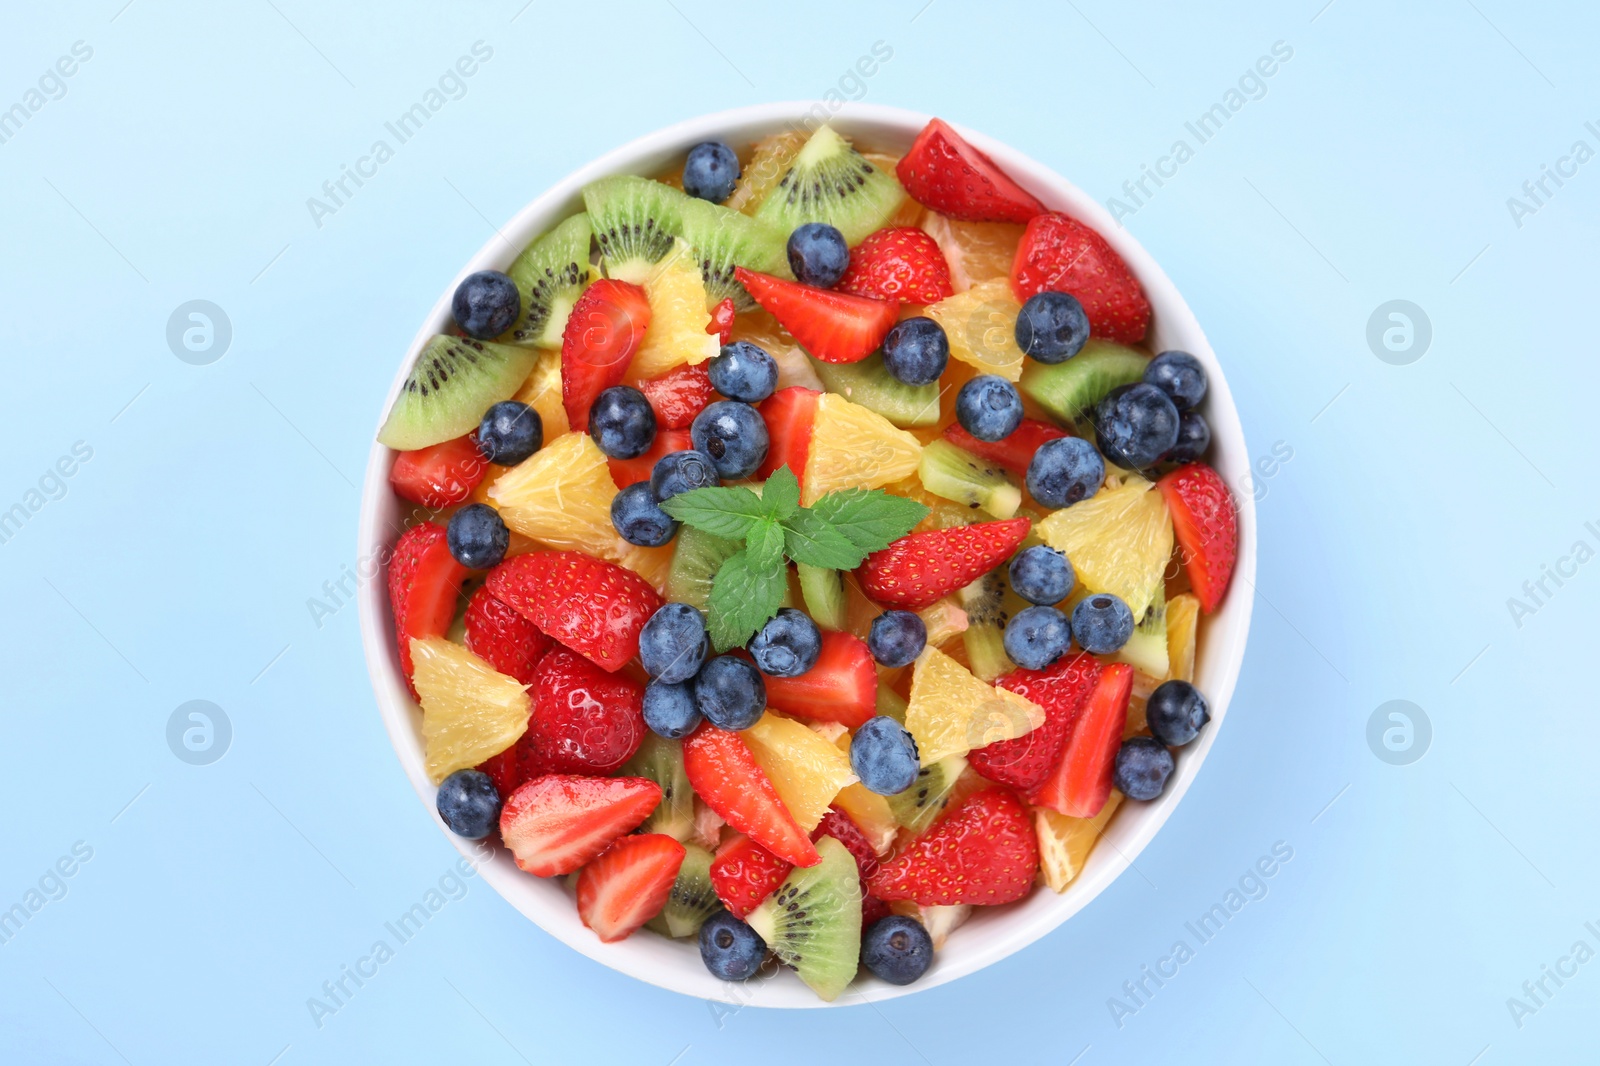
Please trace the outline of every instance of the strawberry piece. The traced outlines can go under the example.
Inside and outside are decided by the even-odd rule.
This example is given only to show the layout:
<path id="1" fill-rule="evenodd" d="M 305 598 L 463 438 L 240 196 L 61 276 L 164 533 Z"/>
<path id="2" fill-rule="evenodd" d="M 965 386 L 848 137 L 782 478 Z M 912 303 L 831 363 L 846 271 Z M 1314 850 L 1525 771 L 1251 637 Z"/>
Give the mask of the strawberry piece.
<path id="1" fill-rule="evenodd" d="M 720 344 L 727 345 L 730 341 L 736 318 L 736 306 L 732 297 L 726 297 L 711 311 L 711 320 L 706 329 L 707 334 L 718 336 Z"/>
<path id="2" fill-rule="evenodd" d="M 1006 789 L 990 789 L 974 793 L 895 858 L 882 865 L 870 880 L 870 894 L 887 901 L 909 899 L 923 906 L 967 904 L 990 905 L 1011 902 L 1030 893 L 1038 868 L 1038 849 L 1031 818 L 1021 803 Z"/>
<path id="3" fill-rule="evenodd" d="M 734 273 L 758 304 L 771 313 L 809 354 L 825 362 L 840 364 L 859 362 L 876 350 L 898 319 L 898 304 L 805 285 L 738 267 Z"/>
<path id="4" fill-rule="evenodd" d="M 849 816 L 836 806 L 831 807 L 812 834 L 813 843 L 825 836 L 833 837 L 846 847 L 856 861 L 861 880 L 864 886 L 879 866 L 879 859 L 868 838 Z"/>
<path id="5" fill-rule="evenodd" d="M 867 596 L 883 606 L 915 611 L 925 608 L 946 594 L 960 589 L 1008 560 L 1030 529 L 1032 520 L 1024 516 L 1012 519 L 913 533 L 894 541 L 889 547 L 869 555 L 857 572 Z"/>
<path id="6" fill-rule="evenodd" d="M 641 824 L 662 799 L 662 788 L 650 779 L 635 777 L 603 778 L 551 773 L 519 786 L 505 801 L 500 818 L 501 837 L 521 870 L 544 878 L 572 873 L 602 853 L 614 841 Z"/>
<path id="7" fill-rule="evenodd" d="M 607 670 L 615 673 L 638 654 L 638 632 L 661 605 L 661 598 L 643 578 L 619 566 L 573 551 L 537 551 L 514 557 L 491 570 L 485 583 L 491 594 L 518 611 L 546 634 Z"/>
<path id="8" fill-rule="evenodd" d="M 893 912 L 888 904 L 875 896 L 869 894 L 863 898 L 862 909 L 862 927 L 863 931 L 883 918 L 888 916 Z"/>
<path id="9" fill-rule="evenodd" d="M 576 888 L 577 909 L 583 924 L 595 932 L 602 942 L 614 942 L 625 938 L 654 916 L 665 906 L 686 853 L 684 846 L 669 835 L 652 833 L 623 837 L 579 873 Z"/>
<path id="10" fill-rule="evenodd" d="M 763 480 L 786 464 L 802 483 L 811 440 L 817 402 L 822 393 L 800 386 L 790 386 L 777 391 L 756 407 L 768 429 L 770 447 L 756 477 Z"/>
<path id="11" fill-rule="evenodd" d="M 715 391 L 710 381 L 706 364 L 682 365 L 658 377 L 641 381 L 636 385 L 652 406 L 656 416 L 659 429 L 686 429 L 715 396 Z"/>
<path id="12" fill-rule="evenodd" d="M 972 436 L 957 423 L 951 423 L 941 434 L 947 441 L 991 463 L 999 465 L 1020 476 L 1025 476 L 1033 455 L 1043 443 L 1071 435 L 1057 427 L 1035 419 L 1024 418 L 1011 434 L 997 442 L 982 441 Z"/>
<path id="13" fill-rule="evenodd" d="M 937 242 L 923 228 L 913 227 L 888 227 L 869 235 L 850 253 L 849 266 L 835 288 L 846 293 L 903 303 L 932 304 L 953 295 L 950 268 Z"/>
<path id="14" fill-rule="evenodd" d="M 850 633 L 824 630 L 821 635 L 821 649 L 815 665 L 803 674 L 790 678 L 764 676 L 768 705 L 792 715 L 814 721 L 837 722 L 853 730 L 876 714 L 877 669 L 867 644 Z"/>
<path id="15" fill-rule="evenodd" d="M 533 709 L 526 735 L 531 741 L 540 765 L 553 772 L 603 775 L 615 772 L 631 758 L 643 740 L 647 728 L 642 717 L 644 686 L 624 673 L 610 674 L 576 653 L 560 647 L 547 654 L 539 664 L 532 691 Z"/>
<path id="16" fill-rule="evenodd" d="M 471 597 L 464 618 L 466 647 L 503 674 L 509 675 L 526 685 L 533 685 L 535 668 L 552 645 L 551 639 L 509 605 L 497 600 L 487 588 L 480 587 Z"/>
<path id="17" fill-rule="evenodd" d="M 1044 725 L 1020 737 L 991 744 L 968 753 L 969 765 L 984 778 L 1027 792 L 1042 784 L 1059 761 L 1063 748 L 1075 722 L 1096 686 L 1102 671 L 1099 662 L 1088 654 L 1081 653 L 1069 658 L 1065 657 L 1043 670 L 1016 669 L 995 681 L 997 686 L 1019 694 L 1043 707 L 1046 717 Z"/>
<path id="18" fill-rule="evenodd" d="M 1158 481 L 1172 518 L 1174 533 L 1191 584 L 1205 611 L 1209 614 L 1219 606 L 1227 590 L 1237 560 L 1238 544 L 1238 523 L 1236 503 L 1226 485 L 1214 469 L 1203 463 L 1195 462 L 1173 471 Z"/>
<path id="19" fill-rule="evenodd" d="M 944 121 L 936 118 L 925 127 L 895 170 L 906 191 L 918 202 L 951 218 L 967 221 L 1026 222 L 1046 209 L 1037 199 L 1023 189 L 983 153 L 971 146 Z"/>
<path id="20" fill-rule="evenodd" d="M 792 864 L 776 856 L 749 837 L 739 835 L 732 838 L 718 850 L 710 866 L 710 876 L 715 894 L 735 917 L 743 919 L 774 891 L 786 878 L 793 868 Z"/>
<path id="21" fill-rule="evenodd" d="M 796 823 L 745 743 L 736 733 L 721 730 L 706 723 L 682 742 L 686 775 L 695 792 L 731 826 L 792 865 L 810 867 L 822 861 L 813 844 Z"/>
<path id="22" fill-rule="evenodd" d="M 1043 290 L 1067 292 L 1079 299 L 1090 322 L 1092 335 L 1125 344 L 1137 343 L 1145 337 L 1151 316 L 1151 307 L 1139 283 L 1121 257 L 1099 233 L 1068 215 L 1052 212 L 1032 219 L 1020 241 L 1011 274 L 1012 290 L 1021 303 Z"/>
<path id="23" fill-rule="evenodd" d="M 1133 681 L 1133 668 L 1119 662 L 1105 667 L 1086 704 L 1074 720 L 1059 763 L 1030 798 L 1031 802 L 1070 817 L 1089 818 L 1098 814 L 1109 797 L 1112 787 L 1115 758 L 1123 736 Z"/>
<path id="24" fill-rule="evenodd" d="M 526 733 L 515 744 L 474 768 L 488 775 L 492 780 L 500 797 L 507 797 L 523 784 L 543 775 L 543 768 L 538 766 Z"/>
<path id="25" fill-rule="evenodd" d="M 650 448 L 644 453 L 632 459 L 608 459 L 607 463 L 612 477 L 619 490 L 639 482 L 648 481 L 657 461 L 669 453 L 693 448 L 690 431 L 686 429 L 663 429 L 658 431 Z"/>
<path id="26" fill-rule="evenodd" d="M 416 693 L 412 683 L 411 639 L 445 635 L 453 621 L 460 586 L 469 571 L 454 559 L 448 548 L 445 527 L 433 522 L 424 522 L 407 529 L 396 543 L 388 568 L 388 586 L 401 667 L 414 698 Z"/>
<path id="27" fill-rule="evenodd" d="M 613 279 L 600 279 L 589 286 L 574 305 L 563 334 L 561 361 L 562 400 L 572 430 L 587 431 L 590 407 L 600 392 L 621 382 L 651 320 L 651 309 L 643 288 Z"/>
<path id="28" fill-rule="evenodd" d="M 483 480 L 490 466 L 479 450 L 473 433 L 421 449 L 398 452 L 389 476 L 391 486 L 401 498 L 431 509 L 440 509 L 465 501 Z"/>

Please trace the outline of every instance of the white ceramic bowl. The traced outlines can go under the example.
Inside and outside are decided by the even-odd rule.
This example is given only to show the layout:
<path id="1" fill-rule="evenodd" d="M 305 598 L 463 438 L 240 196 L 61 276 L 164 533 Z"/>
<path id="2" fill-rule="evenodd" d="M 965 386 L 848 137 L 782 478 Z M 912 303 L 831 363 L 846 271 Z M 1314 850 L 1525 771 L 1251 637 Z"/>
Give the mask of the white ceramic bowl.
<path id="1" fill-rule="evenodd" d="M 1220 731 L 1242 662 L 1253 602 L 1256 562 L 1256 526 L 1252 496 L 1237 491 L 1240 515 L 1239 555 L 1231 595 L 1203 627 L 1195 678 L 1210 702 L 1213 720 L 1197 742 L 1182 751 L 1165 796 L 1153 803 L 1127 803 L 1119 810 L 1080 875 L 1061 896 L 1041 887 L 1022 902 L 981 911 L 953 933 L 930 971 L 917 984 L 899 988 L 865 976 L 834 1005 L 896 997 L 939 985 L 985 967 L 1031 944 L 1074 915 L 1115 880 L 1152 839 L 1192 784 Z M 571 947 L 609 967 L 667 989 L 702 998 L 773 1007 L 827 1007 L 791 973 L 735 989 L 706 972 L 694 943 L 641 934 L 616 944 L 603 944 L 580 921 L 563 879 L 541 880 L 521 872 L 503 848 L 479 871 L 496 891 L 542 929 Z M 1250 461 L 1242 429 L 1223 371 L 1190 309 L 1158 265 L 1089 195 L 1039 163 L 975 131 L 959 131 L 1050 208 L 1068 212 L 1102 233 L 1138 276 L 1154 309 L 1149 348 L 1188 350 L 1204 362 L 1211 379 L 1205 410 L 1213 432 L 1212 463 L 1226 477 L 1247 472 Z M 695 143 L 717 137 L 737 147 L 798 123 L 814 103 L 784 103 L 748 107 L 692 119 L 640 138 L 579 169 L 525 206 L 501 231 L 517 250 L 581 207 L 581 186 L 599 177 L 616 173 L 653 174 L 665 169 Z M 474 857 L 473 844 L 449 833 L 434 809 L 435 789 L 424 771 L 420 710 L 409 696 L 399 665 L 385 583 L 381 574 L 361 587 L 359 609 L 363 644 L 379 708 L 396 753 L 430 816 L 463 856 Z M 361 506 L 358 553 L 366 568 L 386 558 L 406 506 L 387 484 L 395 452 L 375 443 L 370 454 Z M 848 105 L 831 120 L 840 131 L 873 150 L 900 154 L 931 116 L 886 106 Z M 425 341 L 450 325 L 451 283 L 428 315 L 398 369 L 378 422 L 392 403 Z M 480 269 L 506 269 L 514 253 L 495 236 L 464 267 L 456 280 Z"/>

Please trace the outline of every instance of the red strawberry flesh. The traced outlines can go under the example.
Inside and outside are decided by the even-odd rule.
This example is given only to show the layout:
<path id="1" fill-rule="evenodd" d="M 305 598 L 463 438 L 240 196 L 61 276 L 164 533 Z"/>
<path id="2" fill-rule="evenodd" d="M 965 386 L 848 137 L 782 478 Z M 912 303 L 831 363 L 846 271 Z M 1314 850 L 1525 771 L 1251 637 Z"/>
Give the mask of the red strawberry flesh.
<path id="1" fill-rule="evenodd" d="M 573 872 L 603 852 L 613 841 L 637 827 L 662 800 L 661 787 L 649 779 L 634 777 L 606 778 L 551 774 L 523 784 L 506 799 L 500 818 L 501 836 L 521 870 L 540 876 L 557 876 Z"/>
<path id="2" fill-rule="evenodd" d="M 660 597 L 646 581 L 633 572 L 575 551 L 537 551 L 514 557 L 490 571 L 486 584 L 495 597 L 513 607 L 549 636 L 613 673 L 638 655 L 638 633 L 662 603 Z"/>
<path id="3" fill-rule="evenodd" d="M 1123 344 L 1136 344 L 1145 338 L 1151 315 L 1151 308 L 1141 286 L 1121 257 L 1099 233 L 1077 220 L 1060 213 L 1042 214 L 1031 220 L 1019 244 L 1011 275 L 1012 290 L 1020 303 L 1045 290 L 1068 292 L 1080 301 L 1089 319 L 1092 335 Z"/>
<path id="4" fill-rule="evenodd" d="M 1020 186 L 986 155 L 970 145 L 943 120 L 935 118 L 925 127 L 895 169 L 902 184 L 916 201 L 951 218 L 967 221 L 1026 222 L 1046 209 L 1039 201 Z"/>
<path id="5" fill-rule="evenodd" d="M 870 881 L 869 892 L 881 900 L 912 900 L 922 906 L 969 904 L 995 905 L 1020 899 L 1031 891 L 1038 868 L 1038 849 L 1032 821 L 1022 804 L 1007 790 L 991 789 L 974 793 L 895 858 L 881 865 Z"/>
<path id="6" fill-rule="evenodd" d="M 1158 482 L 1172 518 L 1175 538 L 1192 587 L 1207 614 L 1216 610 L 1224 598 L 1236 564 L 1238 549 L 1238 528 L 1237 507 L 1229 489 L 1214 469 L 1199 462 L 1186 465 L 1166 475 Z"/>
<path id="7" fill-rule="evenodd" d="M 733 828 L 743 833 L 780 858 L 797 866 L 812 866 L 822 861 L 814 846 L 794 820 L 742 739 L 736 734 L 705 724 L 683 741 L 683 754 L 686 774 L 695 792 Z"/>
<path id="8" fill-rule="evenodd" d="M 764 677 L 768 704 L 791 715 L 813 721 L 836 722 L 854 729 L 876 714 L 877 670 L 866 643 L 848 632 L 822 631 L 819 658 L 811 669 L 793 678 Z"/>
<path id="9" fill-rule="evenodd" d="M 541 766 L 557 773 L 612 774 L 631 758 L 643 740 L 646 728 L 642 717 L 643 685 L 623 673 L 608 673 L 576 653 L 560 647 L 545 655 L 538 667 L 532 691 L 533 709 L 527 733 Z"/>
<path id="10" fill-rule="evenodd" d="M 483 480 L 490 466 L 479 450 L 473 433 L 458 438 L 420 449 L 398 453 L 390 473 L 390 483 L 396 494 L 409 501 L 431 509 L 440 509 L 465 501 Z"/>
<path id="11" fill-rule="evenodd" d="M 1030 798 L 1036 805 L 1047 807 L 1069 817 L 1092 818 L 1100 812 L 1111 793 L 1115 758 L 1124 732 L 1133 678 L 1132 666 L 1119 663 L 1105 667 L 1086 704 L 1074 720 L 1058 764 Z"/>
<path id="12" fill-rule="evenodd" d="M 969 753 L 969 763 L 975 772 L 990 780 L 1028 792 L 1043 783 L 1058 762 L 1072 727 L 1095 688 L 1101 673 L 1101 664 L 1089 654 L 1081 653 L 1060 660 L 1043 670 L 1017 669 L 997 680 L 997 686 L 1019 694 L 1043 707 L 1046 717 L 1044 724 L 1024 736 L 994 743 Z"/>
<path id="13" fill-rule="evenodd" d="M 828 363 L 852 363 L 864 359 L 877 349 L 898 318 L 898 304 L 814 287 L 737 267 L 736 277 L 758 303 L 775 317 L 778 321 L 811 356 Z"/>
<path id="14" fill-rule="evenodd" d="M 888 547 L 869 556 L 858 571 L 866 595 L 883 606 L 918 611 L 977 579 L 1009 559 L 1032 526 L 1029 517 L 912 533 L 897 540 Z"/>

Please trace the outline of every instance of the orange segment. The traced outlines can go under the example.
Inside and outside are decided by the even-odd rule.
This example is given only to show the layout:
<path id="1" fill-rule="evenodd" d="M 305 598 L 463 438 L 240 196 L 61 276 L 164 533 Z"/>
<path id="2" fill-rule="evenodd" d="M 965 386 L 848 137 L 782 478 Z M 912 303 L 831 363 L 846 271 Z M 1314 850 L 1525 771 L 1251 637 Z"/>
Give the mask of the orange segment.
<path id="1" fill-rule="evenodd" d="M 523 684 L 499 672 L 464 647 L 443 638 L 412 639 L 413 682 L 422 704 L 426 771 L 435 784 L 456 770 L 473 767 L 512 746 L 526 731 L 532 704 Z"/>

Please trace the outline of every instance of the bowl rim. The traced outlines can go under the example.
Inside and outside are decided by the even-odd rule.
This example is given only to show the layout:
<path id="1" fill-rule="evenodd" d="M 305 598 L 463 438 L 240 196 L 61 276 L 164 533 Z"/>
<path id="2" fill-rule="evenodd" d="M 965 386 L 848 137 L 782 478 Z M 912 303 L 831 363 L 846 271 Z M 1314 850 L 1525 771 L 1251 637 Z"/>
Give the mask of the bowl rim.
<path id="1" fill-rule="evenodd" d="M 562 879 L 537 879 L 519 870 L 503 847 L 486 861 L 481 844 L 450 834 L 434 808 L 435 787 L 425 773 L 419 728 L 420 712 L 400 674 L 384 574 L 400 504 L 387 483 L 395 452 L 376 442 L 375 434 L 427 339 L 449 326 L 451 296 L 462 278 L 480 269 L 503 269 L 526 244 L 575 209 L 583 184 L 611 173 L 656 173 L 670 158 L 702 140 L 720 138 L 741 143 L 784 127 L 801 128 L 827 106 L 810 100 L 744 106 L 684 120 L 636 138 L 575 170 L 524 206 L 473 255 L 434 305 L 408 348 L 379 412 L 363 482 L 357 541 L 361 640 L 380 714 L 398 759 L 419 798 L 447 839 L 499 895 L 547 933 L 591 959 L 663 989 L 736 1006 L 815 1008 L 889 999 L 933 988 L 991 965 L 1041 938 L 1076 914 L 1133 864 L 1187 792 L 1220 732 L 1243 662 L 1253 607 L 1256 564 L 1255 501 L 1249 492 L 1233 491 L 1239 514 L 1239 551 L 1234 577 L 1235 591 L 1208 620 L 1195 671 L 1213 712 L 1210 727 L 1180 755 L 1168 789 L 1156 802 L 1122 807 L 1107 829 L 1077 878 L 1059 895 L 1041 886 L 1022 901 L 989 910 L 955 931 L 922 981 L 895 987 L 866 974 L 830 1004 L 792 977 L 737 985 L 717 980 L 705 970 L 692 943 L 643 936 L 605 945 L 580 923 Z M 1249 472 L 1249 451 L 1225 375 L 1192 312 L 1160 266 L 1098 202 L 1052 169 L 982 133 L 951 122 L 953 128 L 1053 210 L 1065 211 L 1102 234 L 1138 277 L 1153 308 L 1150 349 L 1184 348 L 1205 363 L 1210 381 L 1205 406 L 1212 433 L 1214 467 Z M 889 105 L 852 103 L 831 110 L 827 122 L 877 148 L 884 140 L 909 142 L 934 116 Z"/>

